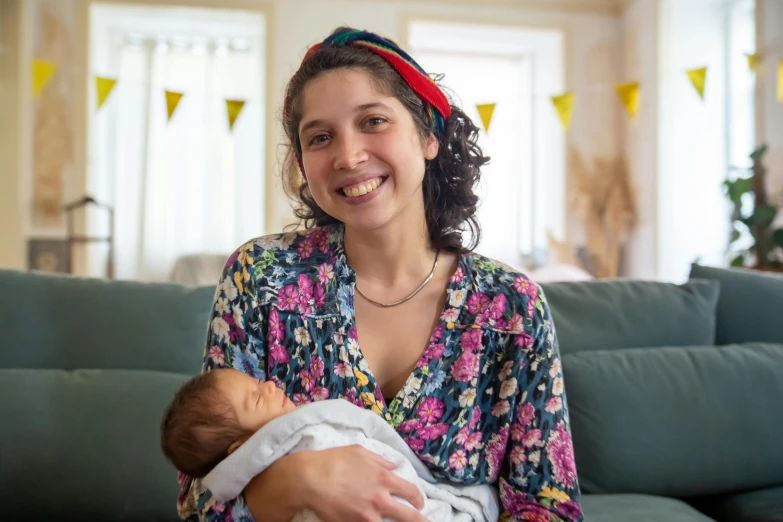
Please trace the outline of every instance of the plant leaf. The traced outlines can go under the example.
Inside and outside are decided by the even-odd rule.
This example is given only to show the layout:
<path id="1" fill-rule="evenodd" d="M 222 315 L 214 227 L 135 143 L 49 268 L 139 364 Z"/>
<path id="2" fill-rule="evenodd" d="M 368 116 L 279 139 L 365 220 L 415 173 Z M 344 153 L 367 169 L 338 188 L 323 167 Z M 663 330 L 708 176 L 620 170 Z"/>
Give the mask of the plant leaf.
<path id="1" fill-rule="evenodd" d="M 768 205 L 763 205 L 756 208 L 750 218 L 751 222 L 761 225 L 769 225 L 774 221 L 777 211 L 774 206 Z"/>
<path id="2" fill-rule="evenodd" d="M 778 229 L 773 232 L 773 242 L 778 246 L 782 248 L 783 248 L 783 229 Z"/>
<path id="3" fill-rule="evenodd" d="M 744 263 L 745 259 L 744 258 L 744 254 L 740 254 L 731 261 L 730 265 L 733 267 L 744 267 Z"/>

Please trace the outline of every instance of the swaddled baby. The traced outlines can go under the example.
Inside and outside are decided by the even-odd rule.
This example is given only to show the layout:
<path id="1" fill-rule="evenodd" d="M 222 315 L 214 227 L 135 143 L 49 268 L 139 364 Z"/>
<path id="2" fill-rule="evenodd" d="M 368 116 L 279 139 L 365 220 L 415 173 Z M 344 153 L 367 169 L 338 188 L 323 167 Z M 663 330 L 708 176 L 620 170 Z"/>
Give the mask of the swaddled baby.
<path id="1" fill-rule="evenodd" d="M 424 516 L 433 521 L 474 521 L 497 520 L 498 513 L 497 500 L 488 486 L 460 486 L 437 482 L 399 435 L 378 415 L 341 399 L 321 401 L 296 407 L 272 381 L 262 382 L 235 369 L 219 369 L 197 376 L 186 383 L 177 393 L 165 412 L 161 429 L 162 451 L 177 469 L 193 477 L 202 478 L 217 500 L 226 501 L 238 496 L 250 480 L 283 455 L 298 451 L 323 449 L 358 444 L 396 464 L 395 474 L 415 484 L 425 498 Z M 295 516 L 295 521 L 317 522 L 318 518 L 312 513 L 304 511 Z"/>

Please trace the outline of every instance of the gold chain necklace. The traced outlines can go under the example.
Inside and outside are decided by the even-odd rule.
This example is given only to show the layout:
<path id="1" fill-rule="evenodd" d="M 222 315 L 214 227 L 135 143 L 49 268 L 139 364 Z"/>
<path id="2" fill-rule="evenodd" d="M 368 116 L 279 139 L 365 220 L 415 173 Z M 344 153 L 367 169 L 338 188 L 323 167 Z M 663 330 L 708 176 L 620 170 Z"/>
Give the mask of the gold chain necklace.
<path id="1" fill-rule="evenodd" d="M 386 304 L 375 301 L 366 296 L 360 289 L 358 286 L 358 281 L 355 285 L 356 290 L 364 299 L 377 306 L 387 308 L 396 306 L 406 302 L 411 299 L 421 291 L 424 287 L 433 277 L 437 267 L 440 249 L 437 249 L 435 259 L 430 273 L 420 286 L 414 290 L 411 294 L 396 302 Z"/>

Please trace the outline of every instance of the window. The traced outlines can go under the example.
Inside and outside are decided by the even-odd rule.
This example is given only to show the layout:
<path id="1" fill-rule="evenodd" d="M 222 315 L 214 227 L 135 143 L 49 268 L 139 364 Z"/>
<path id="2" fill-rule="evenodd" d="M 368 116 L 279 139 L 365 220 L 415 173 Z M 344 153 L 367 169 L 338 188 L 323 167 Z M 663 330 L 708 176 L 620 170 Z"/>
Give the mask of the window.
<path id="1" fill-rule="evenodd" d="M 482 169 L 481 202 L 478 216 L 482 227 L 482 239 L 477 251 L 518 269 L 531 268 L 546 261 L 547 231 L 560 238 L 564 237 L 565 158 L 563 132 L 549 98 L 564 91 L 563 35 L 559 31 L 550 30 L 417 21 L 409 25 L 409 47 L 419 63 L 429 74 L 444 74 L 443 82 L 454 100 L 478 126 L 482 125 L 476 104 L 496 103 L 488 133 L 481 132 L 479 143 L 485 155 L 491 156 L 491 163 Z"/>
<path id="2" fill-rule="evenodd" d="M 88 193 L 115 208 L 115 274 L 119 279 L 166 280 L 177 257 L 195 253 L 218 253 L 228 255 L 238 244 L 263 232 L 265 115 L 264 106 L 264 18 L 261 14 L 207 9 L 96 5 L 91 7 L 91 73 L 118 80 L 105 105 L 97 111 L 94 91 L 90 104 L 90 166 L 88 176 Z M 246 100 L 232 132 L 229 128 L 225 100 Z M 164 91 L 184 93 L 169 121 Z M 92 253 L 89 257 L 90 272 L 102 273 L 105 253 Z M 88 231 L 99 235 L 105 224 L 88 220 Z"/>

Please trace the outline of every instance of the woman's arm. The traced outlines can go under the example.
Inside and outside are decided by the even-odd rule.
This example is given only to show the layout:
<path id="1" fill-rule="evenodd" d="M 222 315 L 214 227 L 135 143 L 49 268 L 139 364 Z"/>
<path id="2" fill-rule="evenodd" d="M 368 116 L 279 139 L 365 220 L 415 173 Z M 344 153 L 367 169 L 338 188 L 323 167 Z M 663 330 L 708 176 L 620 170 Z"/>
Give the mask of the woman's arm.
<path id="1" fill-rule="evenodd" d="M 251 241 L 237 250 L 227 261 L 217 288 L 210 316 L 203 370 L 208 371 L 215 368 L 232 367 L 262 380 L 266 380 L 266 333 L 268 329 L 265 307 L 259 306 L 258 285 L 254 260 L 263 255 L 263 249 Z M 183 519 L 216 522 L 227 520 L 247 520 L 251 518 L 251 511 L 243 495 L 228 503 L 219 503 L 212 499 L 210 492 L 202 486 L 200 479 L 196 479 L 180 474 L 180 493 L 177 504 L 179 513 Z M 276 467 L 259 486 L 252 489 L 252 512 L 258 512 L 259 501 L 268 498 L 264 485 L 279 477 L 287 468 L 281 459 L 281 465 Z"/>
<path id="2" fill-rule="evenodd" d="M 530 311 L 524 333 L 511 337 L 517 355 L 518 371 L 507 378 L 516 377 L 518 386 L 516 407 L 510 428 L 508 448 L 498 485 L 504 512 L 510 521 L 531 520 L 545 522 L 583 522 L 583 517 L 580 506 L 580 492 L 577 477 L 557 340 L 548 305 L 540 287 L 527 296 L 531 301 L 530 306 L 525 298 L 523 305 Z"/>

